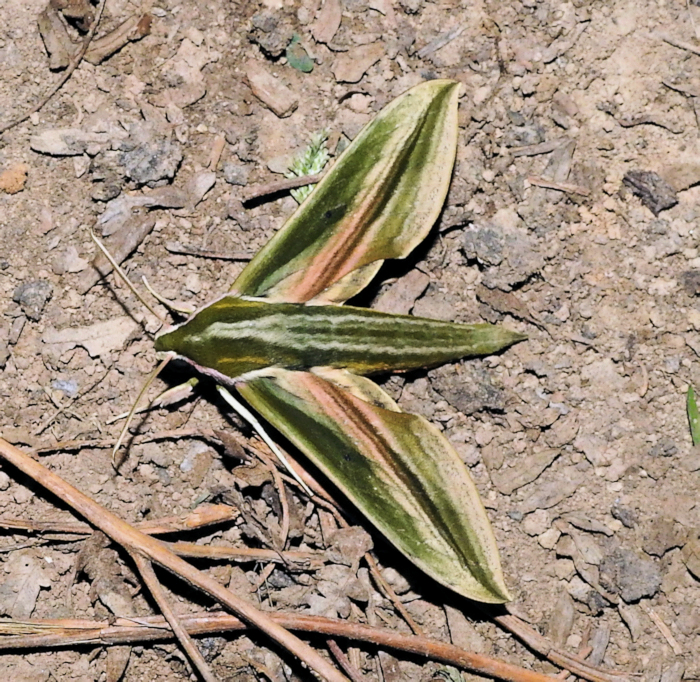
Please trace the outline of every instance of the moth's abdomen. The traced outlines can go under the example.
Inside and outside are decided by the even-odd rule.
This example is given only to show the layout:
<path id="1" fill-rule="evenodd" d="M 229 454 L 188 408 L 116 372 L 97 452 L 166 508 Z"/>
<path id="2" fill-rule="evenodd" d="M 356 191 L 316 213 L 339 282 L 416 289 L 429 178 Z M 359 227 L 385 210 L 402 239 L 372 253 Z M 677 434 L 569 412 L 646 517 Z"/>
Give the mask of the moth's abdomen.
<path id="1" fill-rule="evenodd" d="M 196 313 L 190 320 L 157 338 L 156 349 L 173 351 L 201 367 L 235 378 L 248 372 L 273 366 L 297 369 L 325 366 L 347 369 L 358 374 L 426 367 L 462 357 L 491 353 L 522 338 L 519 334 L 488 324 L 465 325 L 344 306 L 310 306 L 292 303 L 276 303 L 226 296 Z"/>

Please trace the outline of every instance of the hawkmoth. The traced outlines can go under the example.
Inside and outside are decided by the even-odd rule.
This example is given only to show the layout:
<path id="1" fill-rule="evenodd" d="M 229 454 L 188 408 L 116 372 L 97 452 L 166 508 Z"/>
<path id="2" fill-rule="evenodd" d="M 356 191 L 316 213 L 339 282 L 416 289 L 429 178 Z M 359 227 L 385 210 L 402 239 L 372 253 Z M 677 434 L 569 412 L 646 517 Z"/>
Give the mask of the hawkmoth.
<path id="1" fill-rule="evenodd" d="M 495 352 L 523 338 L 520 334 L 489 324 L 463 324 L 385 313 L 343 304 L 367 286 L 387 258 L 405 258 L 426 236 L 439 215 L 449 187 L 457 148 L 458 82 L 436 79 L 417 85 L 387 105 L 356 137 L 295 213 L 242 271 L 227 294 L 197 310 L 184 322 L 156 335 L 156 350 L 180 358 L 226 387 L 232 388 L 287 439 L 303 452 L 404 555 L 431 577 L 468 598 L 497 604 L 509 599 L 494 537 L 477 491 L 466 468 L 443 434 L 421 416 L 405 413 L 390 396 L 366 376 L 376 373 L 427 367 L 463 357 Z"/>

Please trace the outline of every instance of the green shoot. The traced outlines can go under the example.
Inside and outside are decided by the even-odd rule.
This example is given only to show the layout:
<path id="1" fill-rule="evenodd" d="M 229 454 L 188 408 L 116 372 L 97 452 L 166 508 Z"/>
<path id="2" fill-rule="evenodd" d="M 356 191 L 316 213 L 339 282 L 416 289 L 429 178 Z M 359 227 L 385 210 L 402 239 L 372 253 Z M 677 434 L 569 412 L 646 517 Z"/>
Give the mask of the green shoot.
<path id="1" fill-rule="evenodd" d="M 328 130 L 321 130 L 311 136 L 309 146 L 299 155 L 294 160 L 289 168 L 289 172 L 284 175 L 288 178 L 301 177 L 308 175 L 314 175 L 320 173 L 328 162 L 330 157 L 326 145 L 328 134 Z M 313 185 L 307 185 L 290 191 L 297 203 L 301 204 L 313 189 Z"/>
<path id="2" fill-rule="evenodd" d="M 687 410 L 691 434 L 693 445 L 698 446 L 700 443 L 700 414 L 696 402 L 694 390 L 691 384 L 688 389 L 687 396 Z"/>

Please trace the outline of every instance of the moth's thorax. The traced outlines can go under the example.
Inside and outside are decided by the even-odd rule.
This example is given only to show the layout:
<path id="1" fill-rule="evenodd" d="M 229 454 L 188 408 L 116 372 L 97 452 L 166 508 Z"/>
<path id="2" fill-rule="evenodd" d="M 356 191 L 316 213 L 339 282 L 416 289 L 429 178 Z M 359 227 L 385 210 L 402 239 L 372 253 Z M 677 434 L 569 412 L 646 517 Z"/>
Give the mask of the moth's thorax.
<path id="1" fill-rule="evenodd" d="M 228 295 L 199 310 L 185 322 L 156 336 L 156 351 L 171 351 L 199 366 L 233 379 L 270 367 L 305 369 L 322 366 L 348 369 L 357 375 L 430 366 L 469 355 L 493 352 L 495 343 L 501 345 L 517 340 L 516 335 L 503 329 L 504 338 L 496 339 L 489 325 L 467 325 L 402 315 L 393 315 L 368 309 L 345 306 L 314 306 L 297 303 L 274 303 L 263 300 Z M 485 327 L 489 327 L 488 335 L 483 334 Z"/>

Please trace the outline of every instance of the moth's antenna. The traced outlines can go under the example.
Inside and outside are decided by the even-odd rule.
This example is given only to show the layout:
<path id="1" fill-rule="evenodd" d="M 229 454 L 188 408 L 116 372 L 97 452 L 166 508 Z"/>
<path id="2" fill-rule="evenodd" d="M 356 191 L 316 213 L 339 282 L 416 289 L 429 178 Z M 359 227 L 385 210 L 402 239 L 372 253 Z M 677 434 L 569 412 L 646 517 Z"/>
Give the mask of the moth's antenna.
<path id="1" fill-rule="evenodd" d="M 89 234 L 102 253 L 112 266 L 115 271 L 132 292 L 138 299 L 163 325 L 167 325 L 168 321 L 162 317 L 159 313 L 155 311 L 136 289 L 120 266 L 95 234 L 91 227 Z"/>
<path id="2" fill-rule="evenodd" d="M 142 282 L 152 296 L 155 298 L 169 309 L 181 314 L 190 315 L 197 309 L 193 307 L 187 307 L 183 304 L 179 304 L 164 297 L 156 292 L 150 285 L 145 276 L 142 276 Z"/>
<path id="3" fill-rule="evenodd" d="M 136 413 L 137 407 L 141 399 L 158 375 L 165 367 L 176 355 L 175 353 L 167 353 L 165 357 L 151 373 L 146 380 L 131 408 L 121 432 L 112 452 L 112 464 L 116 470 L 122 462 L 117 463 L 116 458 L 117 453 L 123 441 L 129 426 L 133 418 Z"/>
<path id="4" fill-rule="evenodd" d="M 221 385 L 217 385 L 217 389 L 226 402 L 242 417 L 249 423 L 268 446 L 291 475 L 300 485 L 305 492 L 311 497 L 314 495 L 308 486 L 294 470 L 282 452 L 267 434 L 260 423 L 256 418 L 245 406 L 235 399 L 229 391 Z"/>

